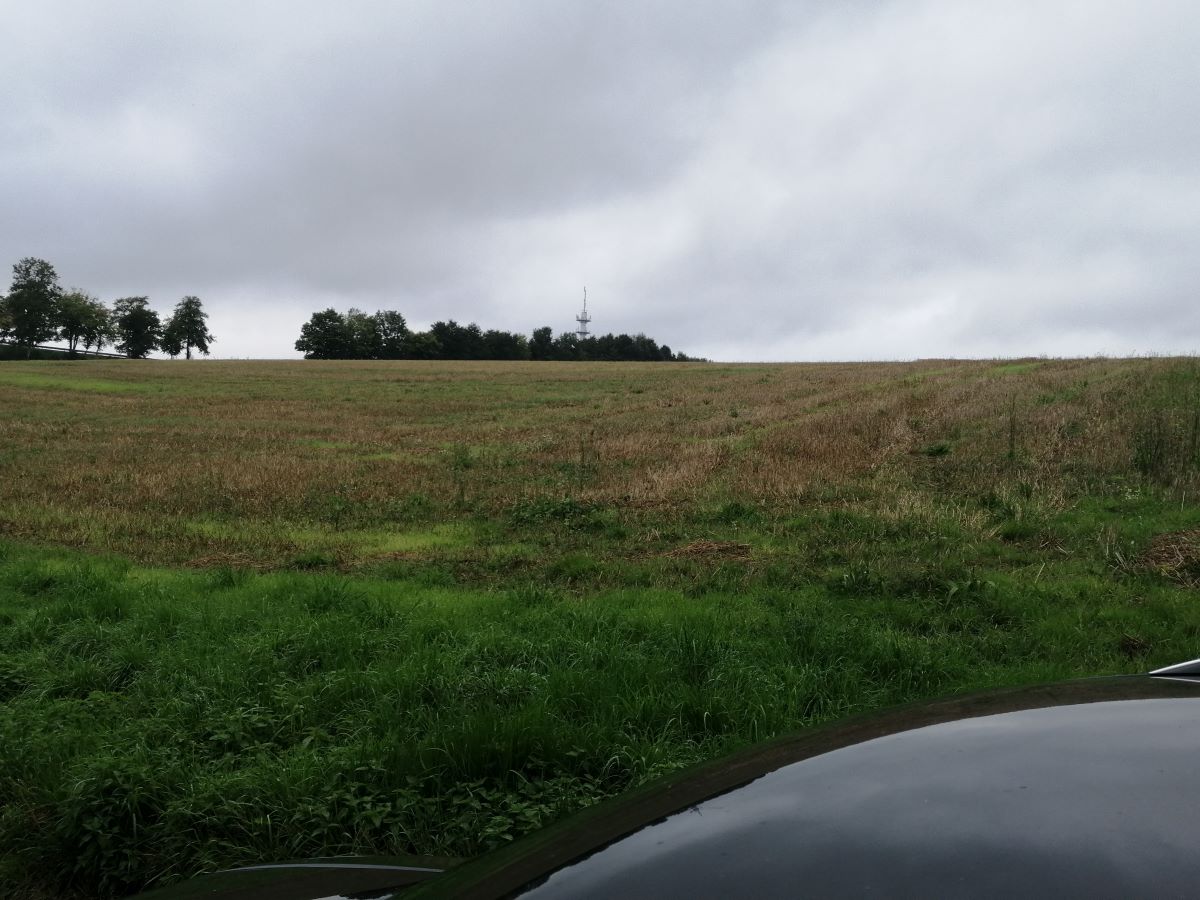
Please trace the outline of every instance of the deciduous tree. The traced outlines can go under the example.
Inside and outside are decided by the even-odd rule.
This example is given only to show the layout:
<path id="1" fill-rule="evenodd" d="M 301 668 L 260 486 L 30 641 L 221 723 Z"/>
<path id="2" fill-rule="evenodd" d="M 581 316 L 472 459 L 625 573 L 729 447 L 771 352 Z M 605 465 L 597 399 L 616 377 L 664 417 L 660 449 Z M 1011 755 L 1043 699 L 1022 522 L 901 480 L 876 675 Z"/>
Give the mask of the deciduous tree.
<path id="1" fill-rule="evenodd" d="M 178 356 L 182 351 L 190 361 L 193 347 L 207 357 L 210 344 L 216 342 L 206 325 L 207 316 L 198 297 L 188 295 L 182 298 L 176 306 L 163 331 L 161 348 L 172 357 Z"/>
<path id="2" fill-rule="evenodd" d="M 669 347 L 659 345 L 646 335 L 610 334 L 582 338 L 568 331 L 555 338 L 549 326 L 535 329 L 531 338 L 501 330 L 490 329 L 485 332 L 476 324 L 461 325 L 453 319 L 435 322 L 427 332 L 410 332 L 401 313 L 389 310 L 368 315 L 361 310 L 352 308 L 343 315 L 332 309 L 315 313 L 303 327 L 296 348 L 312 359 L 565 360 L 618 361 L 663 361 L 689 359 L 683 354 L 673 354 Z"/>
<path id="3" fill-rule="evenodd" d="M 75 354 L 81 342 L 87 345 L 99 339 L 101 335 L 107 333 L 109 324 L 109 311 L 98 299 L 79 289 L 71 289 L 63 294 L 58 305 L 58 338 L 67 342 L 69 353 Z"/>
<path id="4" fill-rule="evenodd" d="M 351 307 L 343 317 L 350 335 L 351 352 L 349 357 L 360 359 L 378 359 L 381 351 L 381 337 L 378 330 L 378 321 L 376 316 L 369 315 L 363 310 Z"/>
<path id="5" fill-rule="evenodd" d="M 406 340 L 405 351 L 405 358 L 417 360 L 430 360 L 443 358 L 443 350 L 437 336 L 431 332 L 418 332 L 409 335 Z"/>
<path id="6" fill-rule="evenodd" d="M 114 301 L 114 321 L 117 340 L 116 346 L 118 351 L 130 358 L 143 359 L 159 346 L 162 335 L 162 326 L 158 313 L 151 309 L 147 297 L 127 297 Z"/>
<path id="7" fill-rule="evenodd" d="M 410 333 L 403 315 L 393 310 L 376 311 L 375 317 L 377 334 L 379 338 L 379 359 L 401 359 L 405 357 L 405 344 Z"/>
<path id="8" fill-rule="evenodd" d="M 522 334 L 516 334 L 501 330 L 488 329 L 483 335 L 484 349 L 484 358 L 492 360 L 530 360 L 530 353 L 527 338 Z"/>
<path id="9" fill-rule="evenodd" d="M 88 321 L 82 336 L 82 343 L 85 351 L 93 349 L 100 352 L 106 344 L 114 342 L 117 337 L 113 314 L 111 310 L 101 301 L 95 300 L 94 305 L 94 314 Z"/>
<path id="10" fill-rule="evenodd" d="M 334 309 L 330 308 L 313 314 L 310 319 L 302 328 L 300 337 L 295 344 L 295 349 L 304 353 L 307 359 L 347 359 L 353 356 L 353 335 L 344 317 Z"/>
<path id="11" fill-rule="evenodd" d="M 563 332 L 554 340 L 551 351 L 551 359 L 563 361 L 570 361 L 579 359 L 579 340 L 575 334 L 568 332 Z"/>
<path id="12" fill-rule="evenodd" d="M 545 326 L 534 330 L 529 344 L 530 356 L 532 360 L 547 360 L 552 358 L 554 340 L 551 327 Z"/>
<path id="13" fill-rule="evenodd" d="M 13 266 L 13 280 L 9 293 L 4 302 L 9 333 L 16 342 L 25 346 L 27 359 L 31 356 L 33 347 L 37 344 L 54 338 L 57 332 L 58 306 L 62 292 L 58 282 L 58 275 L 50 263 L 37 258 L 25 257 Z"/>

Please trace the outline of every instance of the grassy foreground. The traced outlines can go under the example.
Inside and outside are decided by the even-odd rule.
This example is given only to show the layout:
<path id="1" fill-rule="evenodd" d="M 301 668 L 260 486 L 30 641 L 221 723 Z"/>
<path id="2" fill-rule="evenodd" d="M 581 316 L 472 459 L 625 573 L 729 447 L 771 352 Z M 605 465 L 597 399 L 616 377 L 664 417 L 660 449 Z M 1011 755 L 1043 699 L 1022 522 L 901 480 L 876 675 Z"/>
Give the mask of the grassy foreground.
<path id="1" fill-rule="evenodd" d="M 1200 372 L 1191 359 L 796 366 L 473 364 L 6 363 L 0 370 L 0 880 L 19 896 L 116 895 L 211 868 L 257 860 L 353 852 L 470 856 L 648 778 L 790 729 L 871 708 L 966 688 L 1144 668 L 1193 656 L 1200 645 L 1200 524 L 1196 513 Z"/>

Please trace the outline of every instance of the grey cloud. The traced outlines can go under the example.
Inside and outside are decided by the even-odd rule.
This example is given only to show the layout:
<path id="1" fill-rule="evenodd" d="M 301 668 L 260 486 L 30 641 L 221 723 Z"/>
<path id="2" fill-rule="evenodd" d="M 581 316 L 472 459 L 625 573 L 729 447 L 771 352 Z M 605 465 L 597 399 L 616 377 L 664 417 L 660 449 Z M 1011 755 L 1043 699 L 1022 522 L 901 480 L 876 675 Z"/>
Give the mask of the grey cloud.
<path id="1" fill-rule="evenodd" d="M 588 283 L 601 330 L 644 331 L 679 348 L 725 358 L 843 358 L 1189 349 L 1200 337 L 1192 302 L 1200 209 L 1197 31 L 1200 13 L 1182 2 L 960 4 L 951 2 L 569 4 L 533 1 L 496 3 L 26 4 L 0 12 L 0 25 L 23 39 L 0 59 L 0 125 L 0 250 L 51 258 L 67 280 L 103 294 L 148 293 L 164 308 L 184 293 L 199 293 L 211 307 L 219 354 L 287 356 L 299 322 L 320 305 L 397 306 L 419 325 L 450 316 L 505 328 L 569 327 L 582 284 Z M 263 326 L 268 311 L 281 323 L 280 335 Z"/>

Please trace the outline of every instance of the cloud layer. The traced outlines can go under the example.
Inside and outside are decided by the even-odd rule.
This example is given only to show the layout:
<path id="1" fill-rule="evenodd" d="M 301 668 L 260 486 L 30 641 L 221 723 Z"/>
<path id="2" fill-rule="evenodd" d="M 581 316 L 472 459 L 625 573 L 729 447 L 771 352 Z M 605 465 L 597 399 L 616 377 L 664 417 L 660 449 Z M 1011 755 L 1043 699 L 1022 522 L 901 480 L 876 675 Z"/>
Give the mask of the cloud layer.
<path id="1" fill-rule="evenodd" d="M 568 331 L 586 283 L 597 329 L 646 333 L 687 351 L 724 359 L 840 359 L 1196 351 L 1200 346 L 1200 313 L 1194 300 L 1200 230 L 1199 6 L 1183 2 L 894 2 L 565 4 L 548 0 L 509 2 L 91 4 L 64 1 L 5 6 L 0 26 L 12 36 L 0 58 L 0 263 L 35 254 L 54 261 L 64 281 L 110 298 L 145 293 L 163 310 L 189 292 L 205 299 L 220 356 L 288 356 L 302 321 L 323 306 L 401 309 L 416 326 L 446 317 L 527 332 L 543 323 Z"/>

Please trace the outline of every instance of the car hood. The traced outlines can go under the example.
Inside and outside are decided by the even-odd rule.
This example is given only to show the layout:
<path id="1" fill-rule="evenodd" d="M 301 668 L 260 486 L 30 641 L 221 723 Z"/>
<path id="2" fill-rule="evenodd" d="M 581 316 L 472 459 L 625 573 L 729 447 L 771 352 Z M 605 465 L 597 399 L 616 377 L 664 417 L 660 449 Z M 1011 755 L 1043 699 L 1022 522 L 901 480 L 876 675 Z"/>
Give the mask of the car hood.
<path id="1" fill-rule="evenodd" d="M 1082 896 L 1185 895 L 1200 881 L 1200 855 L 1195 854 L 1196 797 L 1200 782 L 1200 684 L 1193 680 L 1137 676 L 1091 680 L 963 697 L 908 707 L 802 733 L 750 750 L 585 814 L 427 883 L 416 894 L 461 897 L 568 897 L 945 895 L 1002 896 L 1022 894 Z"/>
<path id="2" fill-rule="evenodd" d="M 372 897 L 532 898 L 794 896 L 1060 895 L 1065 896 L 1190 895 L 1200 879 L 1200 854 L 1194 853 L 1195 801 L 1200 780 L 1200 678 L 1123 676 L 974 694 L 897 708 L 799 732 L 645 786 L 440 875 L 437 865 L 385 859 L 337 859 L 275 864 L 210 875 L 147 896 L 166 900 Z"/>

